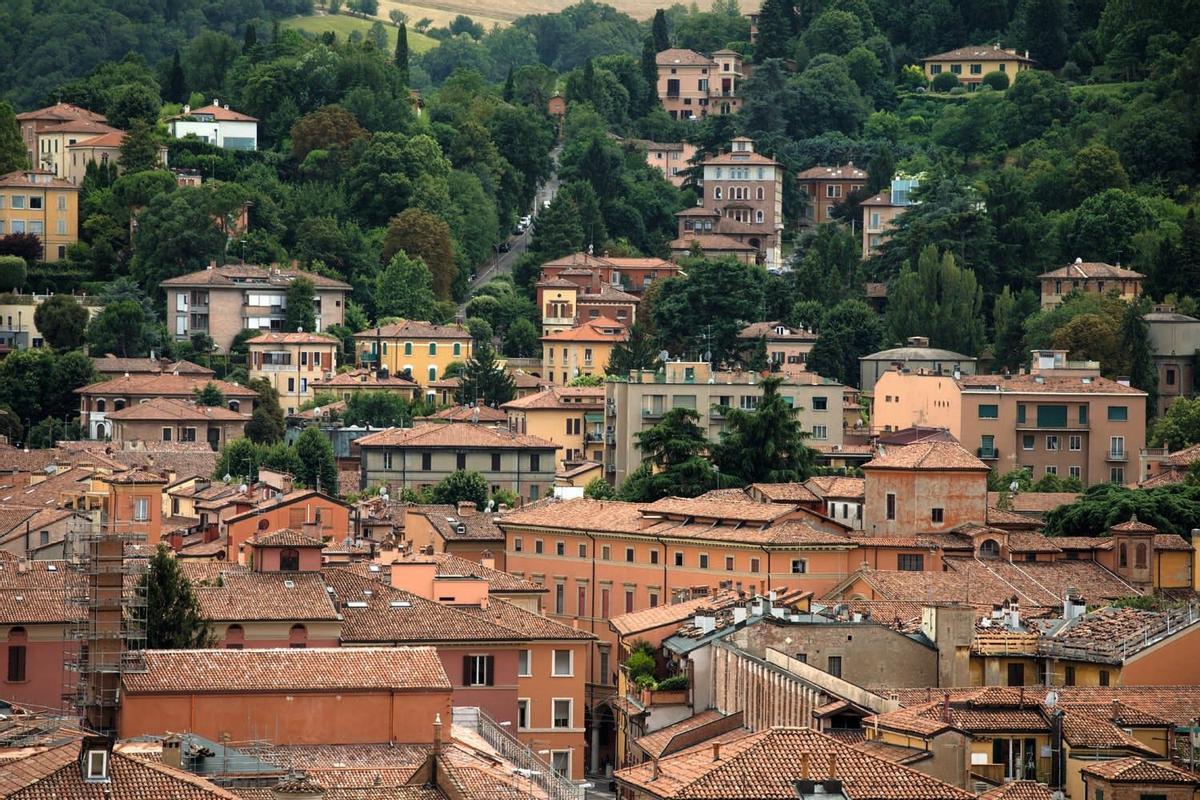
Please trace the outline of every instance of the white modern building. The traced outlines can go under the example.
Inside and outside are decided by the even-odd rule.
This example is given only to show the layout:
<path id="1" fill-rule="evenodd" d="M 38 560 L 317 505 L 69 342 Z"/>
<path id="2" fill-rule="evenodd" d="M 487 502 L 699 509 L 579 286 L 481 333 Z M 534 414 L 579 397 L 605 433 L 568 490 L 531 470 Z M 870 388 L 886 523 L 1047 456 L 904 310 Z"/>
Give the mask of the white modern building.
<path id="1" fill-rule="evenodd" d="M 219 98 L 210 105 L 195 109 L 185 105 L 182 114 L 170 119 L 168 125 L 171 135 L 178 139 L 193 135 L 210 144 L 224 148 L 243 150 L 257 150 L 257 119 L 230 109 L 228 105 L 221 105 Z"/>

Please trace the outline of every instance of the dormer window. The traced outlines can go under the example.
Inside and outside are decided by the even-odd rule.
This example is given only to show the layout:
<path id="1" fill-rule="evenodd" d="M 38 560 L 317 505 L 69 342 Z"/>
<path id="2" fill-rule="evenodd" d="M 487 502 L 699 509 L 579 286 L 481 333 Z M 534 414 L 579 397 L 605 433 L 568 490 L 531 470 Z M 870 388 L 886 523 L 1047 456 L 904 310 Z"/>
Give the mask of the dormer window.
<path id="1" fill-rule="evenodd" d="M 84 780 L 91 782 L 105 782 L 109 780 L 108 771 L 108 762 L 109 754 L 107 750 L 99 749 L 92 749 L 85 752 L 84 767 Z"/>

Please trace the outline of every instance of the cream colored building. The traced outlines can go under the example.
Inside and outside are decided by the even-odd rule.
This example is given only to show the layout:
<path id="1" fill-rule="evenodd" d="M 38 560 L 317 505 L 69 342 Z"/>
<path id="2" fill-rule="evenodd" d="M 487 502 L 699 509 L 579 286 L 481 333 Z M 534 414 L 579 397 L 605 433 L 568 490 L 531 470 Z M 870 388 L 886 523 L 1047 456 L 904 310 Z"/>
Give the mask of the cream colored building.
<path id="1" fill-rule="evenodd" d="M 286 414 L 294 414 L 303 403 L 314 398 L 314 382 L 330 379 L 337 370 L 337 354 L 342 342 L 332 336 L 301 332 L 280 333 L 270 332 L 248 340 L 248 370 L 250 379 L 266 379 L 278 393 L 280 402 Z"/>
<path id="2" fill-rule="evenodd" d="M 762 394 L 759 373 L 714 371 L 706 362 L 667 362 L 661 372 L 642 371 L 618 378 L 610 377 L 605 384 L 605 476 L 619 483 L 642 463 L 642 454 L 637 444 L 636 435 L 658 424 L 666 413 L 674 408 L 693 409 L 699 414 L 698 425 L 707 432 L 710 441 L 717 442 L 725 424 L 724 408 L 755 409 Z M 842 404 L 843 386 L 812 372 L 797 371 L 786 375 L 780 392 L 791 405 L 800 410 L 797 418 L 802 429 L 809 435 L 808 445 L 838 450 L 843 442 Z"/>
<path id="3" fill-rule="evenodd" d="M 44 346 L 44 340 L 35 323 L 34 315 L 38 306 L 52 295 L 22 294 L 0 294 L 0 343 L 14 349 L 35 348 Z M 90 319 L 98 314 L 103 308 L 97 296 L 74 295 L 74 299 L 81 304 L 88 313 Z"/>
<path id="4" fill-rule="evenodd" d="M 102 122 L 81 118 L 46 126 L 37 132 L 37 161 L 36 168 L 53 172 L 57 178 L 69 179 L 69 169 L 70 165 L 69 148 L 83 141 L 113 134 L 120 134 L 121 131 Z"/>
<path id="5" fill-rule="evenodd" d="M 390 375 L 408 376 L 423 387 L 442 378 L 447 367 L 454 362 L 465 362 L 471 358 L 473 340 L 465 327 L 457 324 L 442 325 L 416 320 L 402 320 L 396 323 L 369 328 L 354 335 L 358 365 L 373 369 L 386 369 Z"/>
<path id="6" fill-rule="evenodd" d="M 925 77 L 930 80 L 942 73 L 954 74 L 964 86 L 973 92 L 982 82 L 982 77 L 990 72 L 1001 72 L 1008 76 L 1010 83 L 1015 80 L 1018 73 L 1032 68 L 1036 62 L 1029 57 L 1029 52 L 1025 51 L 1023 55 L 1014 49 L 1003 49 L 997 43 L 983 46 L 969 46 L 945 52 L 922 59 Z"/>
<path id="7" fill-rule="evenodd" d="M 42 243 L 42 260 L 53 262 L 65 258 L 68 247 L 78 241 L 78 187 L 46 170 L 26 170 L 12 172 L 0 177 L 0 237 L 17 233 L 37 235 Z"/>
<path id="8" fill-rule="evenodd" d="M 1084 262 L 1080 257 L 1073 263 L 1037 276 L 1041 285 L 1041 308 L 1052 308 L 1061 303 L 1064 297 L 1073 292 L 1102 295 L 1116 293 L 1123 301 L 1130 302 L 1141 294 L 1145 275 L 1132 270 L 1099 262 Z"/>
<path id="9" fill-rule="evenodd" d="M 533 395 L 511 401 L 500 407 L 506 413 L 509 430 L 515 433 L 532 435 L 557 444 L 561 449 L 561 459 L 566 469 L 586 461 L 599 463 L 603 459 L 604 443 L 604 405 L 605 391 L 603 387 L 567 387 L 555 386 Z"/>
<path id="10" fill-rule="evenodd" d="M 586 321 L 573 328 L 542 336 L 543 355 L 542 364 L 544 377 L 550 384 L 564 386 L 577 377 L 585 375 L 604 376 L 612 351 L 616 345 L 627 340 L 628 332 L 625 326 L 614 320 L 602 317 Z"/>

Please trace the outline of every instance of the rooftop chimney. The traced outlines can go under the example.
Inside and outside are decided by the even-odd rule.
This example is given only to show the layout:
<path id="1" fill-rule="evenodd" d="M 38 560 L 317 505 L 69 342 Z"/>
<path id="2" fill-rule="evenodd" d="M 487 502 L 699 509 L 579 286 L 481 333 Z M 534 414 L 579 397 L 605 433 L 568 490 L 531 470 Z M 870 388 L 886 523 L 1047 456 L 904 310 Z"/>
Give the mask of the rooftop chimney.
<path id="1" fill-rule="evenodd" d="M 460 517 L 472 516 L 477 510 L 477 506 L 474 501 L 466 500 L 460 500 L 457 504 L 457 512 Z"/>
<path id="2" fill-rule="evenodd" d="M 810 776 L 810 754 L 806 752 L 801 754 L 801 776 L 803 780 L 808 780 Z"/>
<path id="3" fill-rule="evenodd" d="M 712 742 L 712 760 L 715 762 L 721 760 L 720 752 L 721 742 Z"/>
<path id="4" fill-rule="evenodd" d="M 441 753 L 442 747 L 442 734 L 443 724 L 439 713 L 435 717 L 433 725 L 433 733 L 432 752 L 436 755 Z"/>
<path id="5" fill-rule="evenodd" d="M 652 774 L 651 781 L 658 780 L 661 774 L 658 759 L 653 759 L 652 764 Z"/>
<path id="6" fill-rule="evenodd" d="M 836 777 L 837 757 L 835 752 L 831 752 L 829 756 L 829 771 L 828 778 L 832 780 Z"/>
<path id="7" fill-rule="evenodd" d="M 170 734 L 163 739 L 162 748 L 162 754 L 161 759 L 163 764 L 178 769 L 182 769 L 182 737 L 178 734 Z"/>

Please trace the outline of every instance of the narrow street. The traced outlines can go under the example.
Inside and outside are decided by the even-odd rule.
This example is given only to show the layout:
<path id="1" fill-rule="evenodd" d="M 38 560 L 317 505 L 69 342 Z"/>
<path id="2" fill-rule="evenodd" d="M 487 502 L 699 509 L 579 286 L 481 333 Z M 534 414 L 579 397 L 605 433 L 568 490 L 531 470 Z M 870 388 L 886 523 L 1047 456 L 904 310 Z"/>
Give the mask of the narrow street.
<path id="1" fill-rule="evenodd" d="M 532 235 L 532 226 L 519 235 L 510 235 L 507 241 L 511 249 L 507 252 L 494 252 L 492 259 L 477 269 L 475 276 L 469 283 L 468 298 L 475 289 L 497 276 L 509 273 L 515 260 L 529 247 Z M 553 170 L 547 181 L 540 185 L 536 193 L 531 211 L 534 218 L 534 224 L 545 203 L 553 199 L 560 185 L 557 170 L 561 146 L 557 146 L 549 153 L 553 163 Z M 465 302 L 459 306 L 459 315 L 464 314 Z"/>

